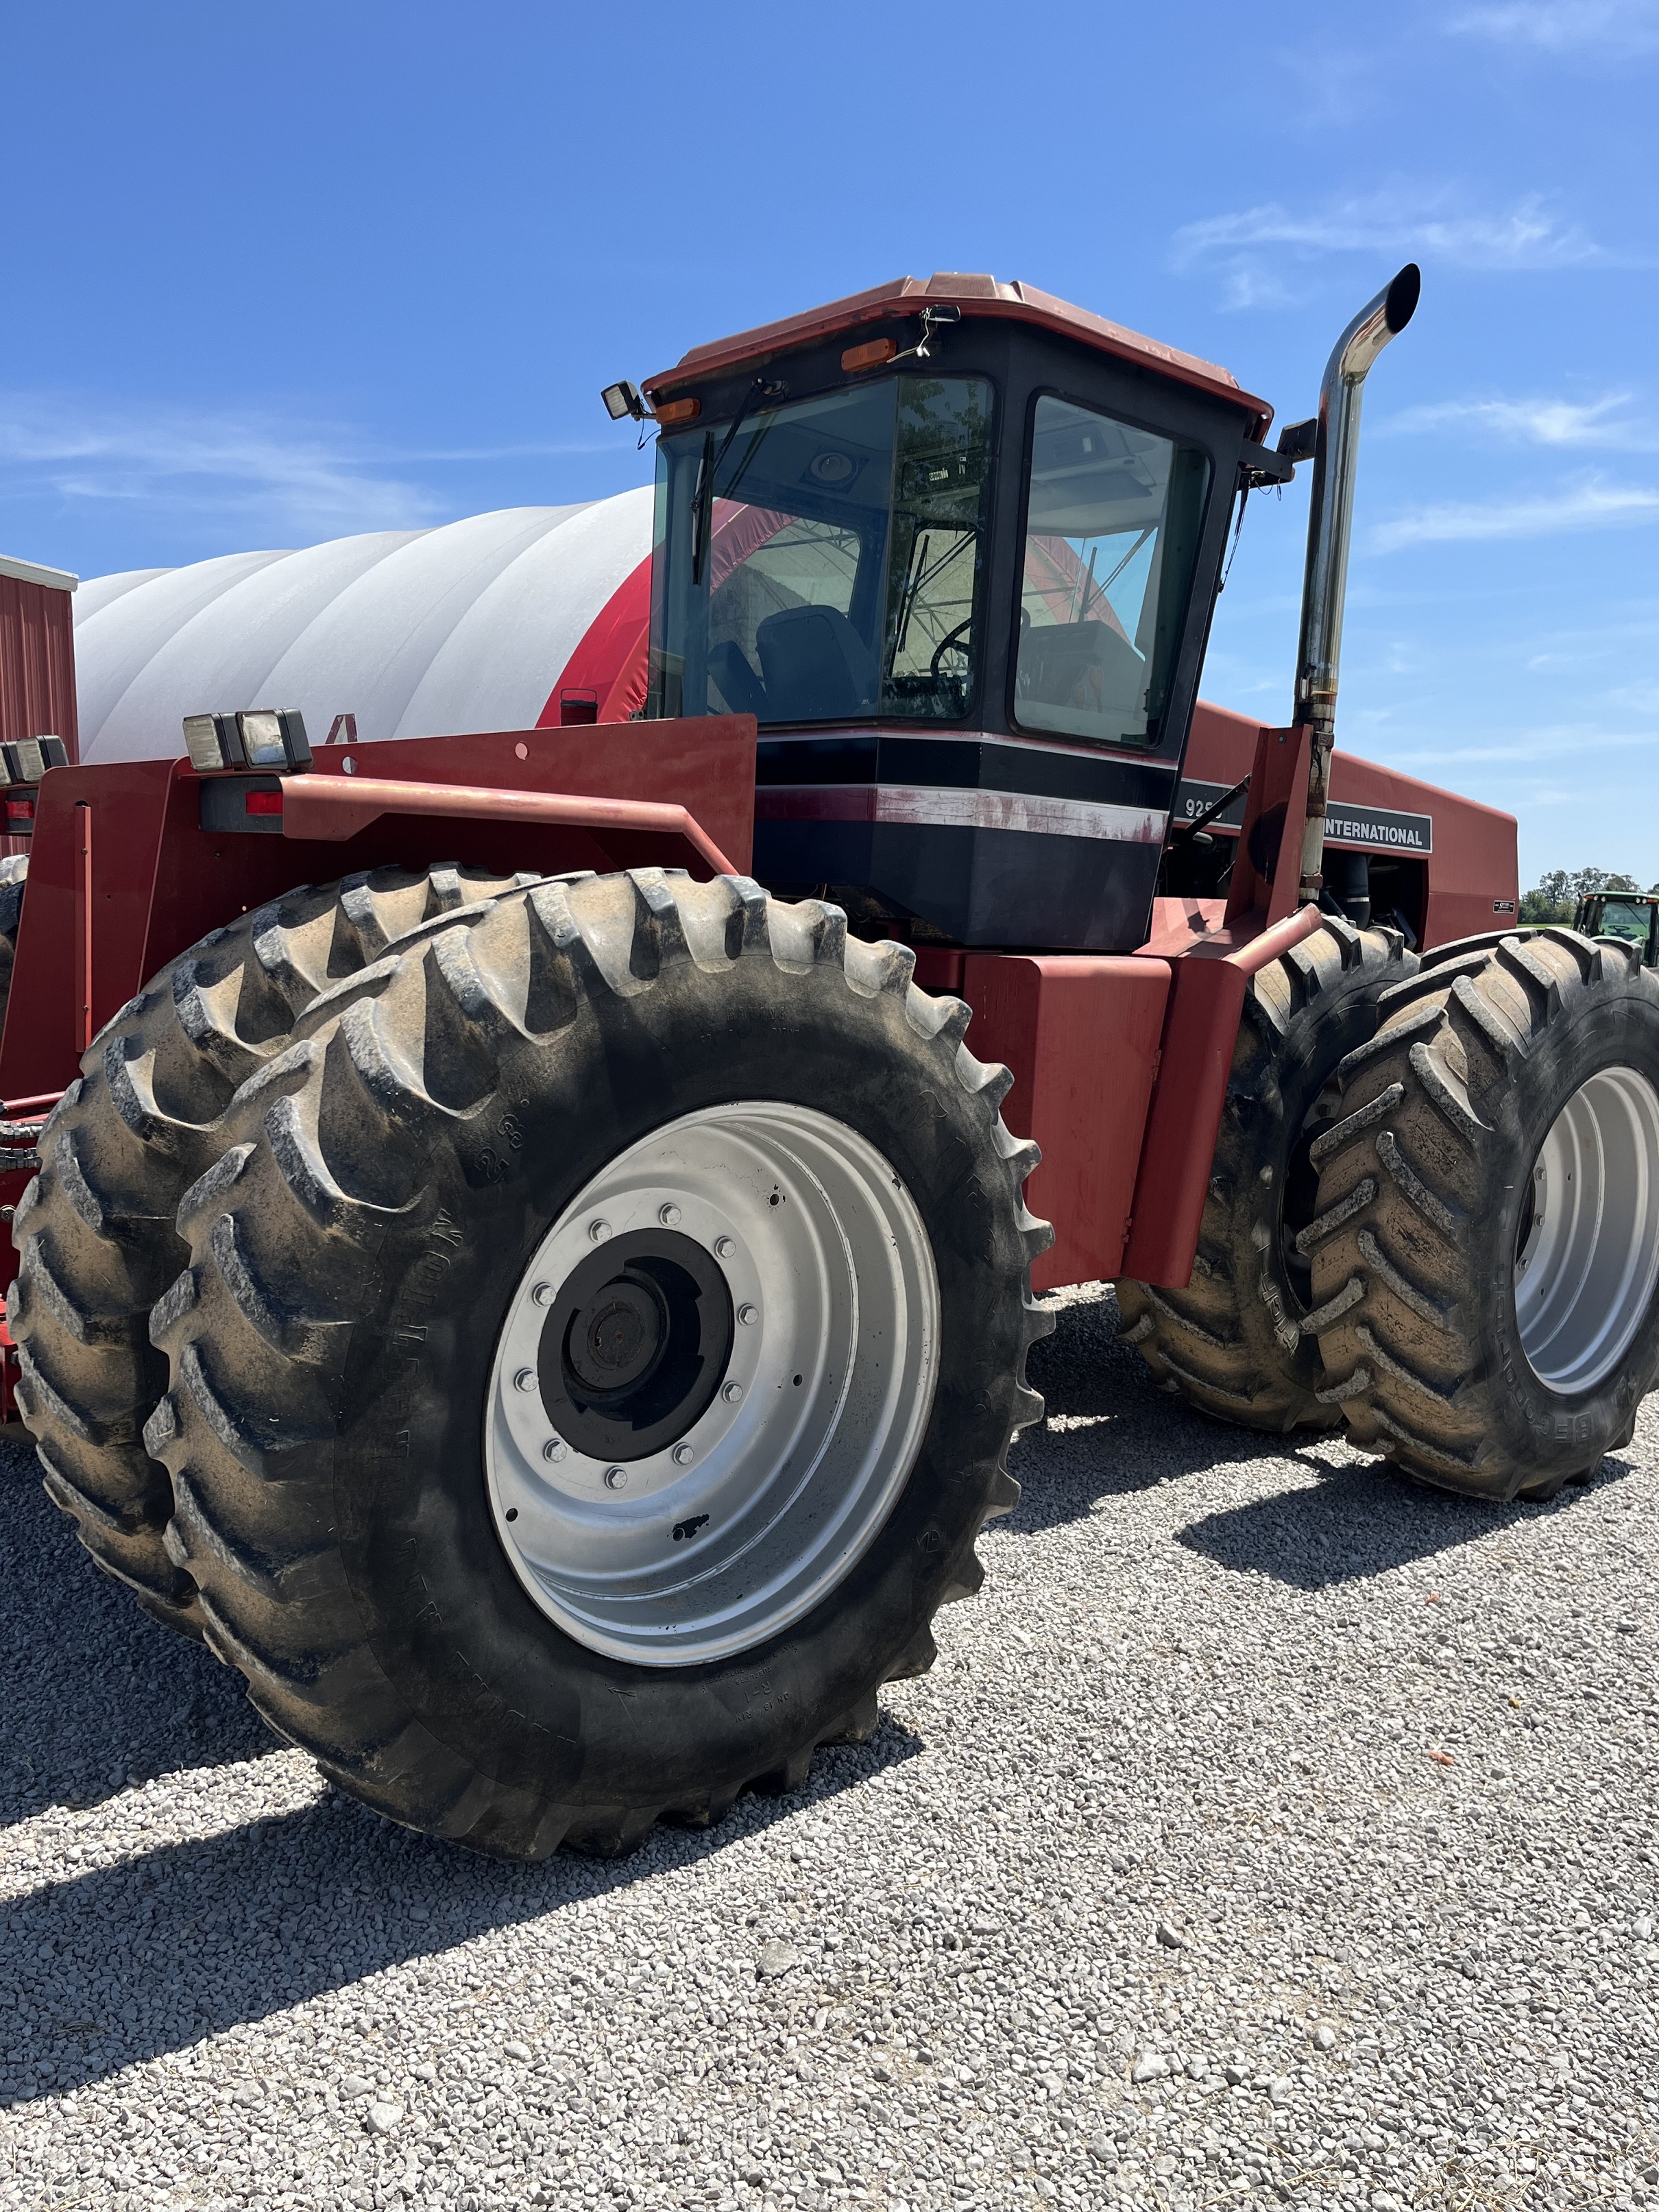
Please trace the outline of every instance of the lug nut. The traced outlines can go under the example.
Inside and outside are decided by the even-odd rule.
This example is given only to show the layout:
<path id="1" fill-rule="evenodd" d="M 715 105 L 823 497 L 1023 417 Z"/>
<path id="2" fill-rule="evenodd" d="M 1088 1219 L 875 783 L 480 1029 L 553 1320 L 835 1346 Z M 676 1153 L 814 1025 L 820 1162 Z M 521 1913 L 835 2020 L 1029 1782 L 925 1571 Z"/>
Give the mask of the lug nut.
<path id="1" fill-rule="evenodd" d="M 538 1282 L 533 1286 L 532 1293 L 532 1301 L 537 1306 L 544 1308 L 550 1303 L 554 1296 L 554 1285 L 546 1282 Z"/>
<path id="2" fill-rule="evenodd" d="M 537 1378 L 534 1370 L 527 1367 L 519 1370 L 514 1378 L 515 1389 L 523 1393 L 530 1393 L 536 1386 Z"/>
<path id="3" fill-rule="evenodd" d="M 695 1457 L 695 1449 L 690 1443 L 683 1442 L 673 1448 L 672 1457 L 677 1464 L 684 1468 L 691 1464 Z"/>
<path id="4" fill-rule="evenodd" d="M 723 1399 L 729 1404 L 735 1405 L 740 1401 L 744 1395 L 742 1385 L 735 1381 L 730 1381 L 724 1385 L 721 1393 Z"/>
<path id="5" fill-rule="evenodd" d="M 562 1439 L 556 1437 L 550 1439 L 543 1447 L 543 1457 L 550 1463 L 560 1463 L 568 1456 L 568 1448 Z"/>
<path id="6" fill-rule="evenodd" d="M 681 1209 L 673 1202 L 665 1202 L 659 1208 L 659 1219 L 663 1225 L 671 1227 L 678 1223 L 681 1218 Z"/>
<path id="7" fill-rule="evenodd" d="M 760 1317 L 759 1308 L 751 1303 L 745 1303 L 738 1308 L 737 1317 L 739 1323 L 745 1326 L 751 1326 L 757 1322 Z"/>
<path id="8" fill-rule="evenodd" d="M 723 1260 L 729 1260 L 734 1255 L 737 1247 L 734 1240 L 728 1236 L 722 1236 L 715 1239 L 714 1249 L 716 1255 Z"/>
<path id="9" fill-rule="evenodd" d="M 607 1240 L 612 1234 L 611 1224 L 603 1218 L 597 1218 L 589 1224 L 588 1231 L 590 1240 L 597 1244 Z"/>
<path id="10" fill-rule="evenodd" d="M 606 1469 L 603 1479 L 606 1488 L 617 1492 L 626 1487 L 629 1479 L 627 1471 L 623 1467 L 614 1466 Z"/>

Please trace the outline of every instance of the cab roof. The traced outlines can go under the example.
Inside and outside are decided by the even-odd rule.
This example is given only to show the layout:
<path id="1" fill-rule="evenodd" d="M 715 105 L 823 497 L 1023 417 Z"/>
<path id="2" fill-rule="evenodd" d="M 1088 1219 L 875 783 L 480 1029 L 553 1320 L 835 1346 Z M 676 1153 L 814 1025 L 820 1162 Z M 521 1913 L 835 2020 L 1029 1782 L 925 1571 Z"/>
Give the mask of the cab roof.
<path id="1" fill-rule="evenodd" d="M 965 317 L 1010 319 L 1029 323 L 1164 374 L 1253 412 L 1259 440 L 1272 420 L 1272 405 L 1244 392 L 1227 369 L 1127 329 L 1023 283 L 971 273 L 939 272 L 925 280 L 907 276 L 804 313 L 692 349 L 672 368 L 647 380 L 642 389 L 653 401 L 700 378 L 854 329 L 860 325 L 919 313 L 927 305 L 954 305 Z"/>

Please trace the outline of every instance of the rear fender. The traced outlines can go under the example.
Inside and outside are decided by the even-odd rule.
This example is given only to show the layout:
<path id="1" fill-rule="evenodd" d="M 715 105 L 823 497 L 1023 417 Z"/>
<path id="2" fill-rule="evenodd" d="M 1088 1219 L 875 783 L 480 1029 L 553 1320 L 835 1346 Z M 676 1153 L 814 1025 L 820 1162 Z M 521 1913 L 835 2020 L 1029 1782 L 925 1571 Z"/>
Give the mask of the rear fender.
<path id="1" fill-rule="evenodd" d="M 1320 927 L 1320 910 L 1310 903 L 1265 928 L 1259 911 L 1192 939 L 1184 951 L 1158 939 L 1134 957 L 1168 962 L 1171 981 L 1157 1079 L 1152 1090 L 1121 1273 L 1155 1285 L 1184 1287 L 1189 1281 L 1245 994 L 1250 978 Z"/>

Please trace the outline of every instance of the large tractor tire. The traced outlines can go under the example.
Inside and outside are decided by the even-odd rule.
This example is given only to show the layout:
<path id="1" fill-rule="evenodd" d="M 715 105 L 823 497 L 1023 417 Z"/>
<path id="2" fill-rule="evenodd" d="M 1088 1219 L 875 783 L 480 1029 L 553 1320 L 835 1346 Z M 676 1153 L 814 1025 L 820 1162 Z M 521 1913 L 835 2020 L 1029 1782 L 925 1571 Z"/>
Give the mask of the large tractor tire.
<path id="1" fill-rule="evenodd" d="M 1313 1148 L 1337 1111 L 1336 1072 L 1346 1054 L 1373 1034 L 1380 994 L 1414 970 L 1415 960 L 1393 930 L 1361 930 L 1340 917 L 1326 917 L 1320 930 L 1253 976 L 1246 993 L 1191 1279 L 1181 1291 L 1124 1281 L 1116 1285 L 1125 1340 L 1135 1344 L 1158 1380 L 1208 1414 L 1267 1431 L 1331 1428 L 1341 1420 L 1340 1409 L 1329 1400 L 1317 1344 L 1304 1325 L 1312 1300 L 1310 1265 L 1297 1240 L 1316 1212 Z"/>
<path id="2" fill-rule="evenodd" d="M 17 1207 L 13 1232 L 21 1261 L 6 1310 L 21 1360 L 17 1403 L 35 1439 L 49 1496 L 76 1519 L 82 1543 L 157 1618 L 187 1634 L 200 1632 L 193 1589 L 162 1547 L 173 1498 L 166 1472 L 143 1449 L 142 1426 L 167 1386 L 167 1362 L 149 1341 L 149 1309 L 187 1261 L 174 1225 L 179 1195 L 223 1151 L 216 1121 L 240 1083 L 283 1047 L 298 1014 L 330 983 L 382 957 L 392 942 L 423 922 L 494 896 L 520 879 L 447 866 L 418 872 L 387 867 L 324 888 L 303 887 L 222 928 L 169 964 L 111 1021 L 82 1056 L 81 1073 L 48 1120 L 40 1145 L 41 1169 Z"/>
<path id="3" fill-rule="evenodd" d="M 1333 1389 L 1355 1442 L 1423 1483 L 1492 1500 L 1544 1499 L 1630 1439 L 1638 1404 L 1659 1364 L 1659 985 L 1631 949 L 1553 929 L 1444 947 L 1383 1001 L 1378 1032 L 1342 1069 L 1342 1118 L 1322 1139 L 1313 1249 L 1315 1324 Z"/>
<path id="4" fill-rule="evenodd" d="M 318 1003 L 288 1050 L 244 1087 L 225 1123 L 226 1152 L 181 1203 L 190 1265 L 154 1316 L 172 1380 L 146 1433 L 177 1498 L 167 1552 L 198 1589 L 206 1641 L 245 1675 L 254 1705 L 343 1789 L 398 1822 L 511 1859 L 629 1849 L 661 1815 L 698 1825 L 718 1819 L 742 1789 L 797 1784 L 818 1744 L 869 1735 L 881 1684 L 929 1666 L 937 1607 L 979 1587 L 975 1537 L 1018 1493 L 1005 1466 L 1012 1434 L 1042 1412 L 1024 1379 L 1027 1347 L 1051 1325 L 1029 1296 L 1030 1262 L 1049 1238 L 1021 1200 L 1036 1148 L 1007 1135 L 997 1110 L 1009 1079 L 963 1048 L 967 1007 L 916 990 L 908 948 L 850 940 L 838 908 L 772 902 L 753 882 L 644 871 L 531 889 Z"/>

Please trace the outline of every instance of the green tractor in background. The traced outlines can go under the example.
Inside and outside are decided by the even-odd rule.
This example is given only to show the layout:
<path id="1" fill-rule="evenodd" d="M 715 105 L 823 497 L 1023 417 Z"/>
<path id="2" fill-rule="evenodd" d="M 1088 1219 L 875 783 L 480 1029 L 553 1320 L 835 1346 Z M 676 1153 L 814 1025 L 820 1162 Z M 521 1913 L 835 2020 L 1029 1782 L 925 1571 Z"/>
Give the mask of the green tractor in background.
<path id="1" fill-rule="evenodd" d="M 1575 909 L 1572 927 L 1586 938 L 1610 938 L 1622 944 L 1641 945 L 1643 964 L 1649 968 L 1659 967 L 1659 892 L 1641 892 L 1634 890 L 1605 889 L 1581 896 Z"/>

